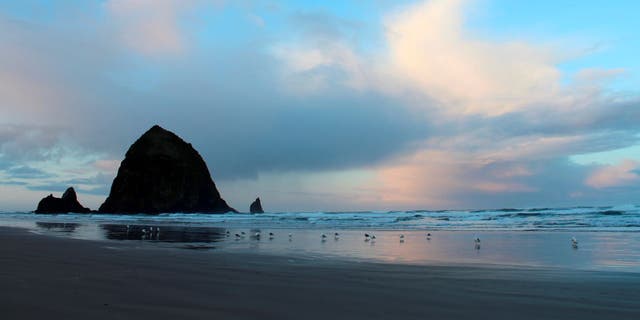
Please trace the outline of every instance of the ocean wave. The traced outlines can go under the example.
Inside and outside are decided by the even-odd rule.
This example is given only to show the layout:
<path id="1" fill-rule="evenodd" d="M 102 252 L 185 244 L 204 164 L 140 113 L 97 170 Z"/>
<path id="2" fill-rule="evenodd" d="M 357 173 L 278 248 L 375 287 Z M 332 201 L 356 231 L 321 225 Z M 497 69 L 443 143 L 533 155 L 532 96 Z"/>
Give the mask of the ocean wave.
<path id="1" fill-rule="evenodd" d="M 599 213 L 603 215 L 622 215 L 626 212 L 618 210 L 617 210 L 608 210 L 604 211 L 600 211 Z"/>
<path id="2" fill-rule="evenodd" d="M 145 223 L 172 225 L 207 226 L 275 227 L 282 228 L 337 228 L 354 229 L 358 228 L 444 230 L 555 230 L 640 231 L 640 207 L 633 205 L 624 206 L 594 206 L 568 207 L 510 208 L 479 210 L 409 210 L 405 211 L 289 212 L 257 214 L 239 213 L 217 214 L 199 214 L 169 213 L 158 215 L 119 215 L 87 214 L 37 215 L 30 213 L 8 212 L 0 214 L 0 220 L 11 219 L 25 221 L 60 223 L 77 223 L 92 222 L 107 223 L 112 222 L 128 224 Z"/>

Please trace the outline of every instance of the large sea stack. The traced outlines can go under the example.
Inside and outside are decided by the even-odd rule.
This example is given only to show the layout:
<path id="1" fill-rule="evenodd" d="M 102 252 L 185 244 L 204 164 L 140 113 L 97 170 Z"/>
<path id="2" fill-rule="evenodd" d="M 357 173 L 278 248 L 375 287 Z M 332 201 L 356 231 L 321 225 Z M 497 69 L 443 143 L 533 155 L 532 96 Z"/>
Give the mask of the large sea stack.
<path id="1" fill-rule="evenodd" d="M 73 187 L 69 187 L 63 194 L 61 198 L 54 197 L 52 194 L 44 198 L 39 202 L 35 213 L 45 214 L 52 213 L 87 213 L 91 211 L 89 208 L 84 207 L 78 202 L 76 193 Z"/>
<path id="2" fill-rule="evenodd" d="M 128 150 L 111 187 L 110 195 L 98 210 L 104 213 L 142 213 L 153 214 L 169 212 L 200 213 L 221 213 L 234 211 L 221 197 L 212 179 L 206 164 L 197 151 L 189 144 L 173 133 L 156 125 L 141 136 Z"/>

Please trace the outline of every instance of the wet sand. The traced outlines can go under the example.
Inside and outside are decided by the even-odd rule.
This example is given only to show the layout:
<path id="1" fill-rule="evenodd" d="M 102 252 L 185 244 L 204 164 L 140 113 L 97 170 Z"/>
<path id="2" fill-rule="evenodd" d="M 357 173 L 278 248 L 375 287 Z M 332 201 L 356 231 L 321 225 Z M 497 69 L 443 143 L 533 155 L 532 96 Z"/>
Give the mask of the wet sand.
<path id="1" fill-rule="evenodd" d="M 350 261 L 346 259 L 240 253 L 213 250 L 205 251 L 158 247 L 139 242 L 89 241 L 60 238 L 33 234 L 21 229 L 0 227 L 0 313 L 3 319 L 32 319 L 36 318 L 71 319 L 201 319 L 210 318 L 233 319 L 391 319 L 425 319 L 636 319 L 640 317 L 640 274 L 631 272 L 585 271 L 498 266 L 424 266 Z"/>

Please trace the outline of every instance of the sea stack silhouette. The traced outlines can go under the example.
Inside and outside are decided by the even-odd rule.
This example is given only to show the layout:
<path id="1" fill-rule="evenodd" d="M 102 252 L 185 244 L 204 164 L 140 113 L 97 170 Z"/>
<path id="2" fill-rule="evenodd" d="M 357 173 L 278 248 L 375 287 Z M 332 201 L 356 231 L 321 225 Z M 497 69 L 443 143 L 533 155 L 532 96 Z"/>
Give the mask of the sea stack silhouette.
<path id="1" fill-rule="evenodd" d="M 89 208 L 84 207 L 78 202 L 76 193 L 73 187 L 69 187 L 63 194 L 61 198 L 54 197 L 52 194 L 44 198 L 39 202 L 35 213 L 43 214 L 52 213 L 87 213 L 91 211 Z"/>
<path id="2" fill-rule="evenodd" d="M 192 213 L 215 213 L 236 212 L 221 197 L 212 179 L 206 164 L 200 155 L 193 147 L 175 134 L 156 125 L 145 133 L 129 148 L 113 182 L 109 196 L 100 207 L 99 212 L 106 213 L 122 213 L 133 214 L 137 213 L 154 214 L 173 212 Z"/>
<path id="3" fill-rule="evenodd" d="M 264 213 L 259 196 L 250 206 L 250 213 Z"/>

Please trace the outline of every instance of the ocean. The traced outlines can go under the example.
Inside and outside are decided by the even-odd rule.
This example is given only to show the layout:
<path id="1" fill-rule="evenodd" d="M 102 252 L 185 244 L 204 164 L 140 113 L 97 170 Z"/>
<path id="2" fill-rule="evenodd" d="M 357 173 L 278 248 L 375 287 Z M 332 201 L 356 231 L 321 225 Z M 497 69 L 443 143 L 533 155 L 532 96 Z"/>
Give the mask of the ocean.
<path id="1" fill-rule="evenodd" d="M 493 210 L 442 210 L 335 212 L 289 212 L 254 214 L 239 213 L 221 214 L 192 214 L 176 213 L 149 215 L 71 214 L 47 215 L 20 212 L 0 212 L 0 226 L 23 228 L 37 234 L 67 237 L 76 239 L 104 241 L 107 247 L 110 241 L 127 241 L 136 245 L 158 247 L 162 249 L 186 249 L 204 251 L 217 251 L 246 252 L 293 257 L 297 259 L 352 259 L 384 263 L 493 265 L 640 272 L 640 205 L 552 208 L 509 208 Z M 571 238 L 578 238 L 578 247 L 572 244 Z M 482 239 L 479 246 L 475 242 L 476 237 Z M 365 234 L 376 237 L 366 239 Z"/>
<path id="2" fill-rule="evenodd" d="M 509 208 L 489 210 L 451 210 L 369 211 L 347 212 L 284 212 L 257 214 L 230 213 L 226 214 L 197 214 L 171 213 L 156 215 L 65 214 L 55 215 L 37 215 L 25 212 L 0 212 L 0 225 L 27 223 L 35 221 L 45 222 L 80 223 L 150 224 L 201 227 L 209 227 L 222 226 L 230 228 L 245 228 L 314 229 L 344 229 L 417 230 L 480 231 L 595 231 L 640 232 L 640 205 L 623 205 L 616 206 L 545 208 Z"/>

